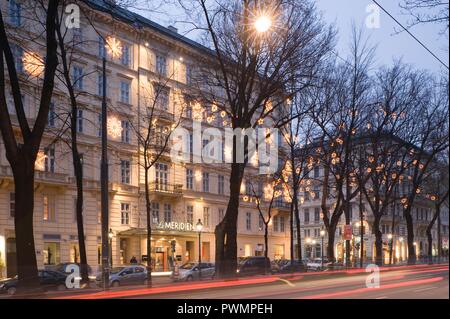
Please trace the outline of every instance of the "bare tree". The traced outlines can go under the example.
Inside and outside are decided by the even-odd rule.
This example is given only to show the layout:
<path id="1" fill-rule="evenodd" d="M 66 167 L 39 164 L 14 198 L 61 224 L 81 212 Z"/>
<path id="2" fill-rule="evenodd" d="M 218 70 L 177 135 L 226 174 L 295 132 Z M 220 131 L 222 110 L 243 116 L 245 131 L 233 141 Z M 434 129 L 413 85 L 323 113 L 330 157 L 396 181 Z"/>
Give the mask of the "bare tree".
<path id="1" fill-rule="evenodd" d="M 412 16 L 412 20 L 409 25 L 411 27 L 415 26 L 419 24 L 428 24 L 432 23 L 442 25 L 443 27 L 443 32 L 448 31 L 449 25 L 449 2 L 446 0 L 404 0 L 400 3 L 400 7 L 406 11 L 406 13 Z"/>
<path id="2" fill-rule="evenodd" d="M 32 128 L 26 117 L 21 95 L 25 85 L 22 81 L 15 64 L 16 58 L 13 54 L 11 47 L 11 40 L 7 33 L 9 26 L 5 24 L 1 10 L 0 12 L 0 127 L 6 151 L 6 156 L 12 168 L 15 187 L 15 200 L 16 204 L 14 216 L 18 271 L 19 287 L 34 287 L 39 285 L 35 247 L 33 231 L 34 191 L 34 183 L 35 163 L 44 131 L 46 127 L 50 104 L 54 87 L 54 80 L 58 62 L 56 32 L 56 25 L 57 11 L 60 4 L 58 0 L 50 0 L 46 3 L 39 1 L 34 2 L 35 10 L 41 11 L 44 19 L 42 31 L 45 35 L 45 52 L 44 73 L 40 88 L 40 96 L 37 117 Z M 19 140 L 14 132 L 14 127 L 7 106 L 5 92 L 7 85 L 5 77 L 5 64 L 8 72 L 8 78 L 14 101 L 14 105 L 20 130 Z"/>
<path id="3" fill-rule="evenodd" d="M 206 41 L 214 50 L 213 61 L 208 60 L 205 64 L 209 67 L 201 70 L 203 82 L 202 88 L 209 92 L 206 101 L 216 101 L 220 109 L 225 115 L 232 128 L 243 131 L 257 126 L 274 115 L 278 117 L 278 111 L 286 107 L 286 99 L 299 91 L 304 85 L 304 81 L 293 81 L 300 78 L 300 73 L 305 81 L 311 77 L 311 71 L 315 66 L 329 51 L 334 34 L 332 30 L 325 28 L 311 1 L 307 1 L 300 4 L 295 1 L 286 0 L 268 1 L 242 0 L 224 0 L 216 2 L 216 6 L 211 6 L 206 0 L 197 0 L 187 4 L 181 1 L 184 7 L 194 11 L 198 9 L 199 22 L 195 24 L 197 29 L 205 30 Z M 230 197 L 225 216 L 215 229 L 216 241 L 216 273 L 218 277 L 234 276 L 237 263 L 237 223 L 240 187 L 248 160 L 246 156 L 243 163 L 236 161 L 236 141 L 234 141 L 232 151 L 233 163 L 231 163 L 230 186 Z M 270 18 L 272 22 L 272 29 L 267 32 L 256 32 L 254 25 L 258 17 L 263 15 Z M 287 86 L 292 83 L 298 83 L 295 89 L 286 92 Z"/>

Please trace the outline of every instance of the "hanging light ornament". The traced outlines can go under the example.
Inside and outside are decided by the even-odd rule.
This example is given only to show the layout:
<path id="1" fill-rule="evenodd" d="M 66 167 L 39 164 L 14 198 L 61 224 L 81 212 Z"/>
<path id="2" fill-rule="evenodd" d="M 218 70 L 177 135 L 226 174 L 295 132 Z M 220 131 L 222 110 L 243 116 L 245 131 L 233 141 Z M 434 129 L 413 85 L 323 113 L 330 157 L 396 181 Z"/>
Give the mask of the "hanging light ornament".
<path id="1" fill-rule="evenodd" d="M 109 55 L 115 58 L 120 56 L 122 53 L 122 46 L 121 41 L 112 36 L 108 36 L 106 39 L 106 48 Z"/>

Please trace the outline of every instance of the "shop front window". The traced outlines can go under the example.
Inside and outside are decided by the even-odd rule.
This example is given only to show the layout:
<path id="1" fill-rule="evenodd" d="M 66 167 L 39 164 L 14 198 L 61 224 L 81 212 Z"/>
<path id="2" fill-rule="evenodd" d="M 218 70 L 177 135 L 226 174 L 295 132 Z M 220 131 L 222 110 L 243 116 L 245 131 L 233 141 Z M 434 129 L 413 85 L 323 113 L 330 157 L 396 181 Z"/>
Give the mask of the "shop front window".
<path id="1" fill-rule="evenodd" d="M 60 263 L 60 243 L 44 242 L 43 259 L 44 257 L 44 265 L 55 265 L 59 263 Z"/>

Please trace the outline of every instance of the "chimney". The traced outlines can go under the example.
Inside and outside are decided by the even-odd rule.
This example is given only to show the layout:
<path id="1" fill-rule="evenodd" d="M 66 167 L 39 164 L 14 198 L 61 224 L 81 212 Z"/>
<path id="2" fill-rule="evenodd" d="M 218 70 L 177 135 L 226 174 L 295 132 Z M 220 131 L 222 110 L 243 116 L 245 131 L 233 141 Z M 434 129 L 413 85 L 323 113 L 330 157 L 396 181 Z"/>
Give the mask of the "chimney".
<path id="1" fill-rule="evenodd" d="M 175 27 L 171 25 L 167 27 L 169 28 L 168 29 L 173 32 L 176 33 L 178 33 L 178 29 Z"/>

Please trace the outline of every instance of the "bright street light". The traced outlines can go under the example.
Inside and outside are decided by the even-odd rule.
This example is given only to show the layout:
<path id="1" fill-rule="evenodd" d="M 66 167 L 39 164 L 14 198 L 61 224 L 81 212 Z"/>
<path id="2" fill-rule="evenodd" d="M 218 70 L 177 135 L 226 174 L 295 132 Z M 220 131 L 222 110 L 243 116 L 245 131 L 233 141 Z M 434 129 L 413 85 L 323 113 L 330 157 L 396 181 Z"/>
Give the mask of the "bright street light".
<path id="1" fill-rule="evenodd" d="M 272 23 L 271 19 L 266 16 L 261 16 L 257 18 L 254 24 L 255 28 L 258 33 L 263 33 L 267 32 L 270 28 L 272 24 Z"/>

